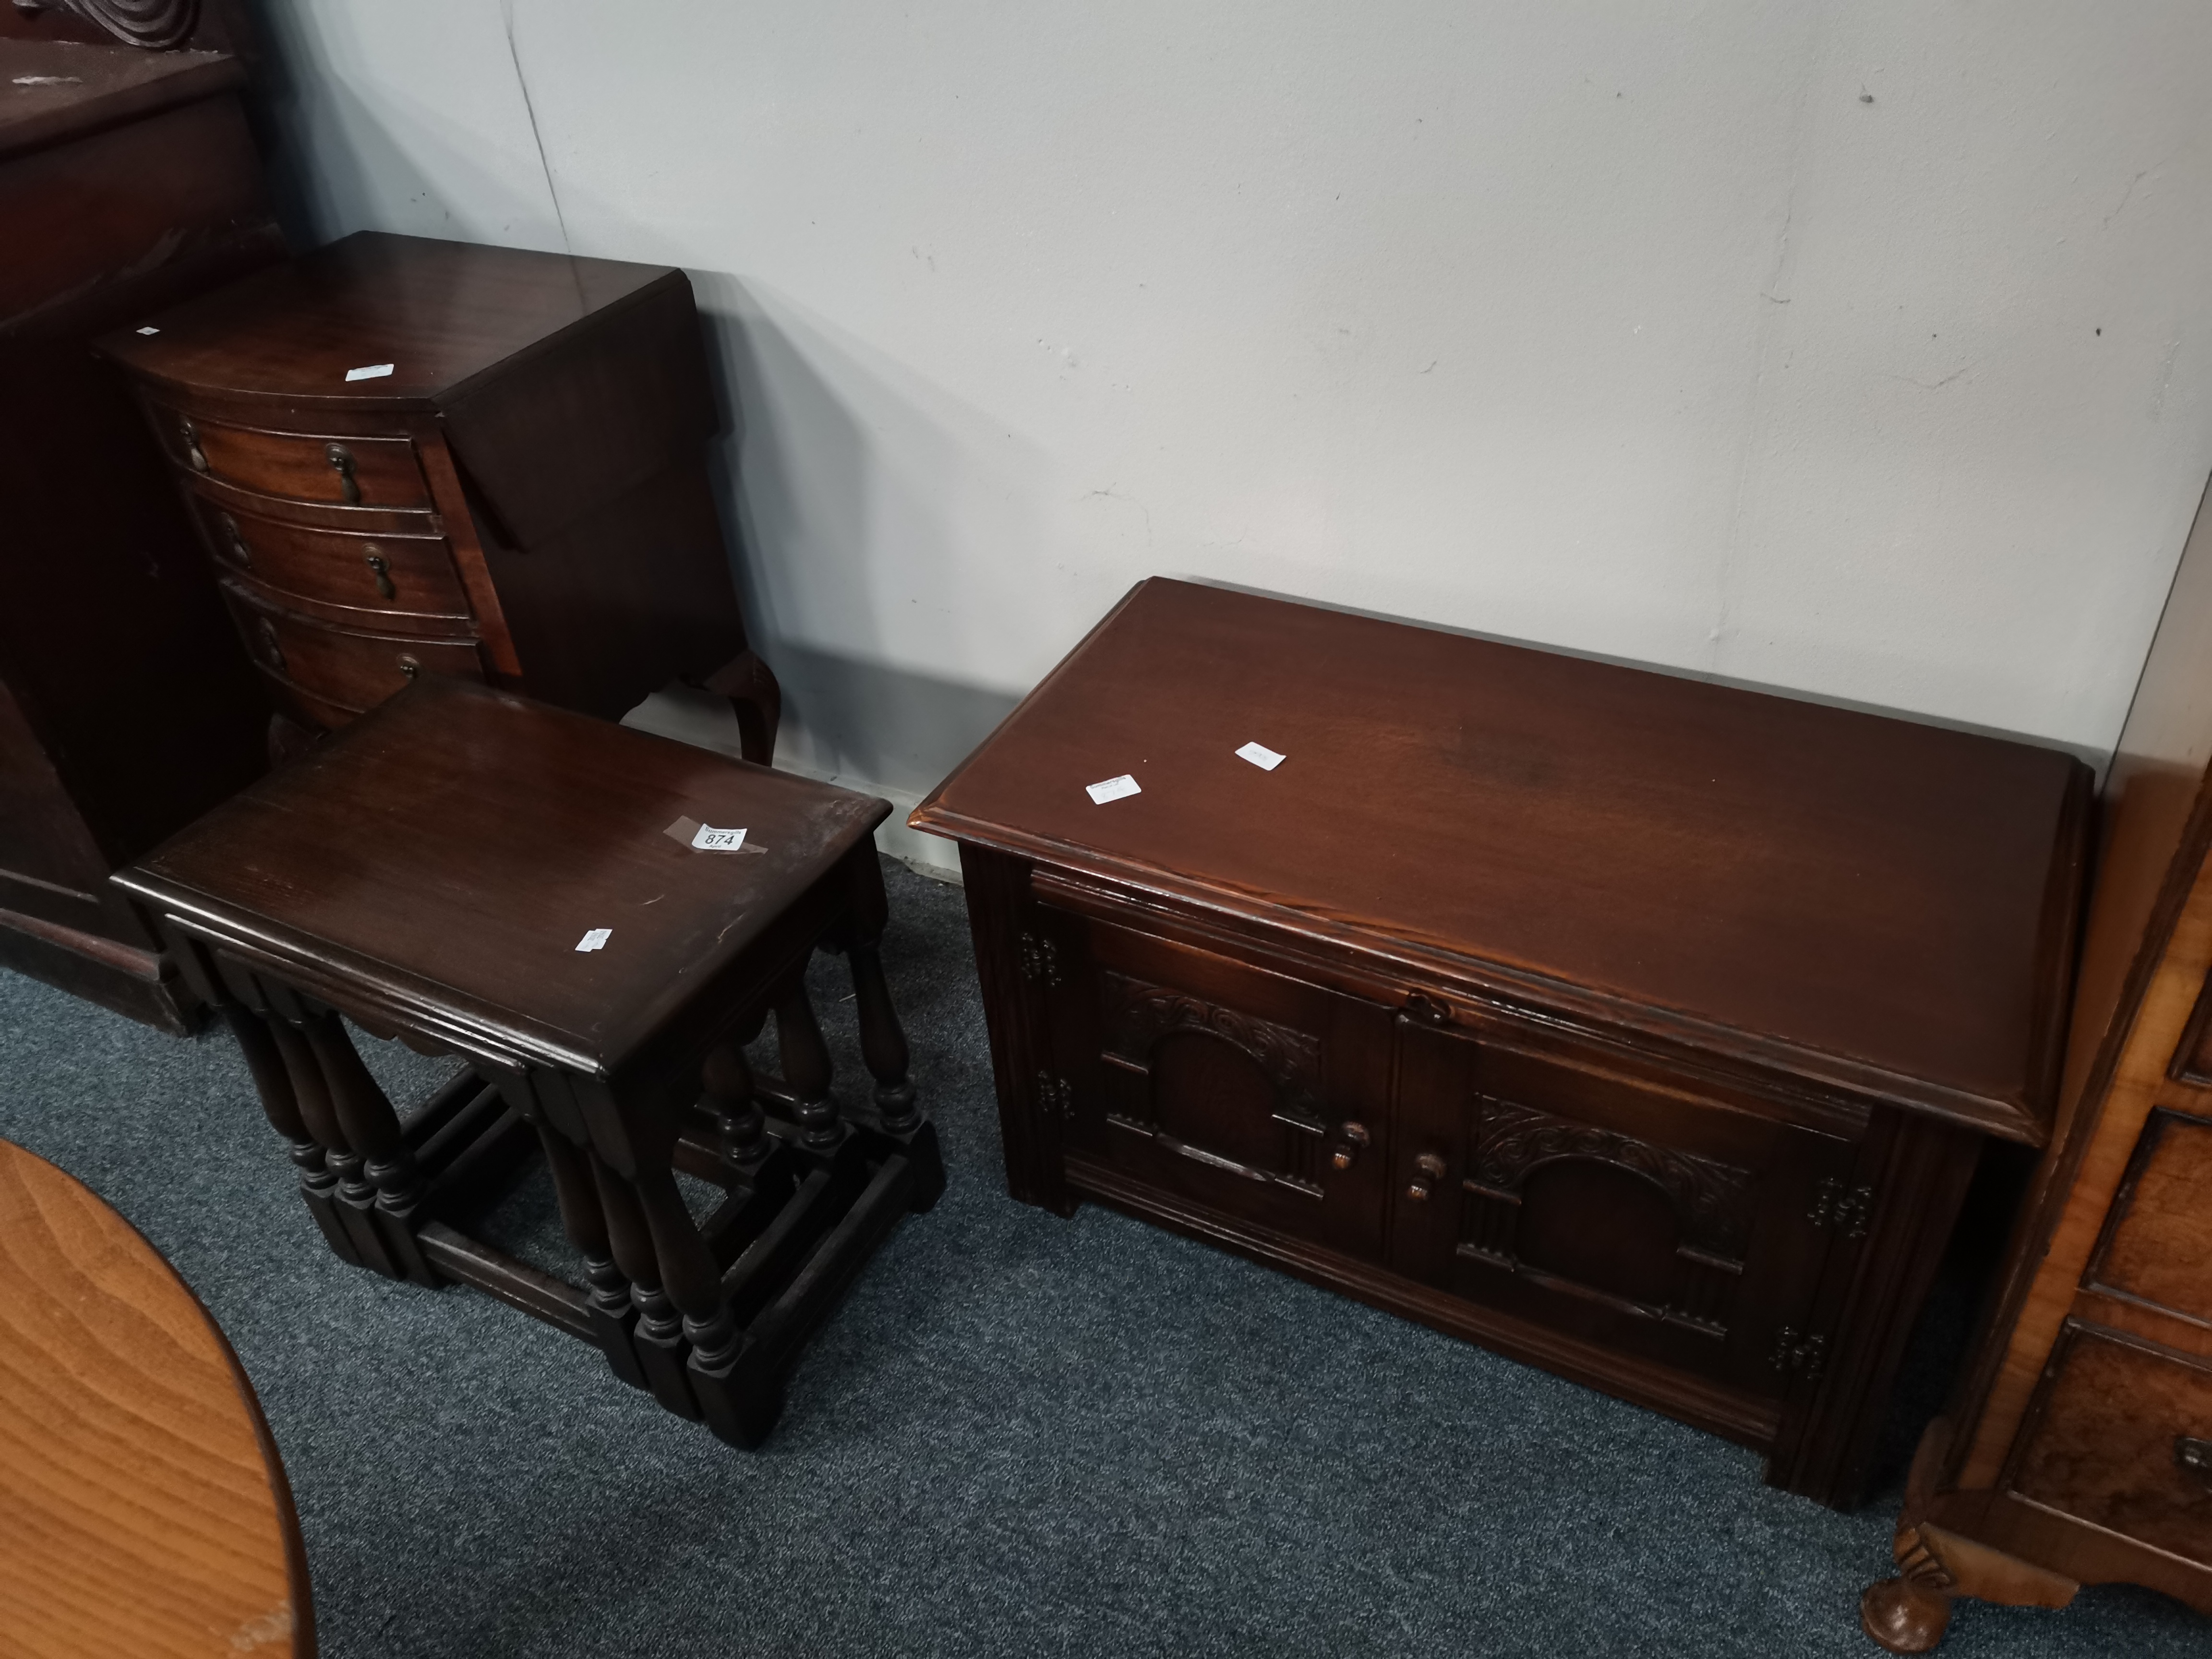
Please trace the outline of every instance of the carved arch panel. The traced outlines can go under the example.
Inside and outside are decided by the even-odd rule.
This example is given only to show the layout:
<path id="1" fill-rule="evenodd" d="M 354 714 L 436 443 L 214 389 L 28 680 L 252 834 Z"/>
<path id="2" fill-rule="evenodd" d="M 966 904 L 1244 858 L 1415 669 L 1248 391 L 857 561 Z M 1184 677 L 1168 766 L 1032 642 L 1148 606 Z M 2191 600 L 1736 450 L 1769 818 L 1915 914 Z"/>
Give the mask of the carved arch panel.
<path id="1" fill-rule="evenodd" d="M 1713 1159 L 1486 1095 L 1475 1100 L 1458 1254 L 1613 1304 L 1626 1312 L 1662 1321 L 1717 1340 L 1726 1340 L 1737 1285 L 1743 1274 L 1755 1204 L 1752 1172 Z M 1569 1163 L 1585 1164 L 1624 1177 L 1659 1195 L 1673 1219 L 1672 1262 L 1637 1264 L 1665 1285 L 1662 1296 L 1626 1294 L 1618 1285 L 1595 1283 L 1596 1274 L 1564 1274 L 1526 1257 L 1522 1239 L 1531 1187 L 1547 1169 Z"/>

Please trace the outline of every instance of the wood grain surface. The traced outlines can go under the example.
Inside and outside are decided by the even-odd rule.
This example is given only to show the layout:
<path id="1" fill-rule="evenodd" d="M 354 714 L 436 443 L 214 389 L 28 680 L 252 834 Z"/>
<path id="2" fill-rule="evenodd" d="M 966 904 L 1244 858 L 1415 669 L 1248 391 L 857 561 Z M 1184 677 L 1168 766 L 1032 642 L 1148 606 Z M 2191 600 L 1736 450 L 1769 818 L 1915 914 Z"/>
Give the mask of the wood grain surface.
<path id="1" fill-rule="evenodd" d="M 1665 1018 L 1698 1047 L 1755 1046 L 1771 1064 L 2036 1144 L 2047 1132 L 2087 771 L 2052 750 L 1157 577 L 1139 586 L 911 817 L 915 828 L 1048 864 L 1072 867 L 1313 937 L 1393 951 L 1546 1000 L 1579 987 L 1609 1024 Z M 1142 793 L 1096 805 L 1085 787 L 1127 774 Z M 1289 757 L 1265 773 L 1234 752 L 1255 739 Z"/>
<path id="2" fill-rule="evenodd" d="M 288 1484 L 255 1397 L 224 1336 L 175 1272 L 121 1217 L 70 1176 L 0 1139 L 0 1656 L 312 1655 L 315 1647 L 305 1565 Z"/>

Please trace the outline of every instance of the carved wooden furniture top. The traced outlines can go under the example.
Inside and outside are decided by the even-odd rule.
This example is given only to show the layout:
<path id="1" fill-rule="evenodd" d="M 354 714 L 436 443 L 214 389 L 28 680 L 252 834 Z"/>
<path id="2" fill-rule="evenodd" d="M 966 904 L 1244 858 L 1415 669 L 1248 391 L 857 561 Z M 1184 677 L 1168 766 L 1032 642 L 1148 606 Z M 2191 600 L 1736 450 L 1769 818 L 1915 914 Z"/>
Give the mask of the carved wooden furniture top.
<path id="1" fill-rule="evenodd" d="M 0 1139 L 0 1594 L 10 1652 L 175 1655 L 250 1650 L 256 1655 L 312 1654 L 315 1647 L 305 1563 L 288 1483 L 252 1390 L 222 1334 L 174 1271 L 121 1217 L 75 1179 L 19 1147 Z"/>
<path id="2" fill-rule="evenodd" d="M 0 38 L 0 155 L 13 155 L 241 85 L 246 77 L 236 59 L 226 52 L 191 51 L 151 52 L 118 45 Z"/>
<path id="3" fill-rule="evenodd" d="M 394 1024 L 441 1031 L 467 1050 L 595 1073 L 615 1071 L 741 957 L 890 812 L 887 803 L 457 680 L 431 675 L 210 814 L 115 878 L 125 890 L 307 990 L 343 987 L 343 1006 L 365 1015 L 372 994 Z M 665 832 L 680 819 L 746 832 L 741 852 L 703 853 Z M 595 929 L 611 930 L 598 949 L 578 949 Z"/>
<path id="4" fill-rule="evenodd" d="M 2046 1137 L 2091 775 L 2070 756 L 2029 745 L 1164 579 L 1143 582 L 912 817 L 917 828 L 1288 929 L 1319 946 L 1381 953 L 1449 1009 L 1498 999 L 1627 1027 L 2036 1144 Z M 1132 775 L 1142 793 L 1094 805 L 1086 785 Z M 1235 757 L 1253 740 L 1289 756 L 1271 772 Z"/>

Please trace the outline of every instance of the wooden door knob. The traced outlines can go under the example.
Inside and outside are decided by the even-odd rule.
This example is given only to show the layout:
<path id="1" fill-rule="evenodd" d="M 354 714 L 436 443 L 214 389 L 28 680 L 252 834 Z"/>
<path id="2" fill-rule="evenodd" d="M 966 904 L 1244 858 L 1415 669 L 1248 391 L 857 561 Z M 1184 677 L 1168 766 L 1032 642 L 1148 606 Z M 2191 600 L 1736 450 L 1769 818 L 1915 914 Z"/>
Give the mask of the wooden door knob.
<path id="1" fill-rule="evenodd" d="M 1446 1167 L 1444 1159 L 1438 1154 L 1430 1152 L 1420 1154 L 1415 1160 L 1416 1175 L 1407 1188 L 1407 1195 L 1411 1200 L 1425 1202 L 1431 1197 L 1437 1182 L 1443 1177 Z"/>
<path id="2" fill-rule="evenodd" d="M 1330 1150 L 1330 1164 L 1339 1171 L 1348 1170 L 1354 1167 L 1362 1151 L 1370 1144 L 1370 1135 L 1364 1125 L 1352 1120 L 1340 1126 L 1338 1139 Z"/>

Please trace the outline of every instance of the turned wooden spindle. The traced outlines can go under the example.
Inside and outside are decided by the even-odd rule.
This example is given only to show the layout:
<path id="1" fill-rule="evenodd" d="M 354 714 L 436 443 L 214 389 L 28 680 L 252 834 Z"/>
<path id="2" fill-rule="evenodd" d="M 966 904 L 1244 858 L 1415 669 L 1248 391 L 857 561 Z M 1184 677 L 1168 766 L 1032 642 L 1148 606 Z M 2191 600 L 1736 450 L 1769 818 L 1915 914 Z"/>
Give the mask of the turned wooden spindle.
<path id="1" fill-rule="evenodd" d="M 638 1197 L 630 1182 L 593 1152 L 587 1155 L 615 1261 L 629 1281 L 633 1303 L 638 1315 L 634 1337 L 649 1388 L 665 1407 L 695 1420 L 701 1415 L 684 1375 L 686 1353 L 682 1316 L 664 1291 L 661 1265 Z"/>
<path id="2" fill-rule="evenodd" d="M 334 1207 L 338 1179 L 328 1168 L 325 1145 L 313 1133 L 304 1119 L 290 1071 L 265 1021 L 242 1006 L 232 1003 L 222 1009 L 226 1022 L 239 1043 L 268 1121 L 289 1146 L 303 1200 L 330 1246 L 343 1259 L 357 1261 L 357 1255 Z"/>
<path id="3" fill-rule="evenodd" d="M 915 1091 L 908 1073 L 908 1048 L 890 998 L 875 941 L 854 940 L 848 945 L 847 954 L 854 983 L 862 1056 L 876 1084 L 873 1095 L 884 1130 L 897 1134 L 912 1129 L 919 1121 Z"/>
<path id="4" fill-rule="evenodd" d="M 705 1370 L 719 1369 L 732 1358 L 742 1334 L 723 1295 L 720 1272 L 686 1208 L 672 1169 L 663 1164 L 641 1165 L 632 1183 L 649 1228 L 664 1274 L 667 1295 L 683 1314 L 683 1331 L 692 1349 L 694 1363 Z"/>
<path id="5" fill-rule="evenodd" d="M 853 915 L 845 931 L 844 949 L 853 981 L 863 1060 L 875 1082 L 873 1096 L 883 1129 L 903 1136 L 921 1122 L 910 1077 L 908 1048 L 885 982 L 878 946 L 890 915 L 880 863 L 871 846 L 845 862 L 845 876 Z"/>
<path id="6" fill-rule="evenodd" d="M 566 1237 L 583 1257 L 588 1285 L 588 1310 L 593 1334 L 617 1376 L 641 1389 L 650 1387 L 633 1340 L 637 1316 L 629 1279 L 613 1259 L 605 1214 L 585 1152 L 541 1119 L 532 1118 L 552 1180 Z"/>
<path id="7" fill-rule="evenodd" d="M 374 1219 L 375 1189 L 364 1176 L 364 1157 L 351 1143 L 336 1110 L 326 1074 L 302 1032 L 288 1020 L 272 1016 L 265 1027 L 283 1060 L 306 1127 L 325 1149 L 325 1165 L 334 1182 L 334 1209 L 352 1246 L 351 1261 L 392 1277 L 403 1277 Z"/>
<path id="8" fill-rule="evenodd" d="M 352 1148 L 364 1158 L 363 1178 L 374 1192 L 374 1207 L 399 1276 L 428 1285 L 440 1282 L 422 1258 L 414 1237 L 423 1185 L 391 1103 L 362 1062 L 337 1014 L 327 1011 L 307 1017 L 303 1031 L 328 1084 L 332 1106 Z"/>
<path id="9" fill-rule="evenodd" d="M 833 1151 L 842 1141 L 845 1127 L 830 1093 L 833 1073 L 832 1063 L 802 980 L 795 978 L 775 1006 L 779 1058 L 785 1086 L 795 1098 L 803 1144 L 811 1151 Z"/>
<path id="10" fill-rule="evenodd" d="M 754 1095 L 750 1072 L 741 1049 L 731 1043 L 720 1045 L 710 1053 L 702 1066 L 703 1103 L 717 1120 L 723 1159 L 741 1171 L 750 1173 L 773 1149 L 773 1141 L 766 1133 L 764 1115 Z"/>

